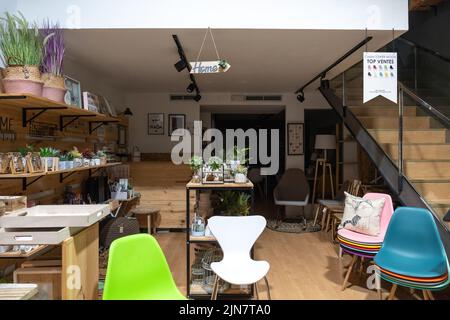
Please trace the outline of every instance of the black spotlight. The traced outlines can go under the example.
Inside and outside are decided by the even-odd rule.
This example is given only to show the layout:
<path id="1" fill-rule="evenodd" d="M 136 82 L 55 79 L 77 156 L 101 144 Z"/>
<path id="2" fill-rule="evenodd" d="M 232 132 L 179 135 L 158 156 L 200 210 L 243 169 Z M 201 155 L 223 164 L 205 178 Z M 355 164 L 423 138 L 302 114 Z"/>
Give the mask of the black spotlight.
<path id="1" fill-rule="evenodd" d="M 297 100 L 301 103 L 303 103 L 305 100 L 304 94 L 305 93 L 301 92 L 297 95 Z"/>
<path id="2" fill-rule="evenodd" d="M 188 93 L 192 93 L 193 92 L 195 88 L 195 84 L 194 83 L 190 83 L 186 89 L 186 90 Z"/>
<path id="3" fill-rule="evenodd" d="M 202 97 L 201 96 L 200 94 L 197 94 L 194 98 L 195 101 L 198 102 L 200 101 Z"/>
<path id="4" fill-rule="evenodd" d="M 174 65 L 177 71 L 180 72 L 186 68 L 187 67 L 186 63 L 183 59 L 179 61 Z"/>
<path id="5" fill-rule="evenodd" d="M 131 110 L 129 110 L 131 109 L 127 107 L 124 112 L 123 114 L 126 116 L 132 116 L 133 114 Z"/>

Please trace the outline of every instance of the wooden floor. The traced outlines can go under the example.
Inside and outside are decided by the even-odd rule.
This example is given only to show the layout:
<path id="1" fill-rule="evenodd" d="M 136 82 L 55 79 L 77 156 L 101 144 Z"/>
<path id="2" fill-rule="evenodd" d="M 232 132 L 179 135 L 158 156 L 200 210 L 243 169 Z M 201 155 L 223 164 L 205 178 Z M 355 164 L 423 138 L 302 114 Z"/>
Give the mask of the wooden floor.
<path id="1" fill-rule="evenodd" d="M 357 270 L 351 275 L 349 287 L 345 291 L 341 290 L 345 269 L 350 260 L 350 256 L 345 256 L 341 259 L 338 258 L 338 247 L 330 242 L 330 235 L 322 232 L 299 234 L 280 233 L 266 229 L 256 244 L 255 253 L 255 258 L 268 261 L 271 266 L 268 276 L 271 291 L 272 299 L 317 299 L 356 300 L 379 299 L 376 291 L 367 289 L 366 282 L 369 275 L 361 274 Z M 167 234 L 158 234 L 157 238 L 165 253 L 178 287 L 185 293 L 186 288 L 185 243 L 185 233 L 169 233 Z M 406 289 L 399 289 L 397 299 L 418 299 Z M 259 285 L 261 299 L 266 299 L 266 290 L 263 280 Z M 390 284 L 383 282 L 384 297 L 387 297 Z"/>

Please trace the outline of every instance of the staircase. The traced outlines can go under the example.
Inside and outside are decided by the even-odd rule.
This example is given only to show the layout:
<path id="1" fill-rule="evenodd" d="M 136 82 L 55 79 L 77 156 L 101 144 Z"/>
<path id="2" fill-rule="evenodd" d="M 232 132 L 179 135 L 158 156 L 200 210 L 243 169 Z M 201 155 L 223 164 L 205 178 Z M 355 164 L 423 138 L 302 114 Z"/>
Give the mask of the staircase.
<path id="1" fill-rule="evenodd" d="M 403 162 L 404 174 L 416 190 L 426 201 L 441 220 L 450 209 L 450 135 L 448 130 L 432 117 L 425 114 L 420 107 L 413 105 L 404 106 L 403 123 Z M 399 125 L 399 107 L 381 97 L 371 102 L 369 106 L 362 104 L 362 83 L 361 79 L 354 79 L 355 83 L 360 83 L 361 87 L 350 88 L 346 95 L 348 108 L 396 165 L 398 163 L 399 151 L 398 139 Z"/>

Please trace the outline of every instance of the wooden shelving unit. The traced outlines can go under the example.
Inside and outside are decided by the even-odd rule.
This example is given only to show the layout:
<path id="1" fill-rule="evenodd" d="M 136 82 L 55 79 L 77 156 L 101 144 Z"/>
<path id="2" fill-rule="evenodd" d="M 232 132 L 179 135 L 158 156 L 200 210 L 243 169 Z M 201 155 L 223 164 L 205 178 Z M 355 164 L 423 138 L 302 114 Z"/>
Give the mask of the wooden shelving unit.
<path id="1" fill-rule="evenodd" d="M 48 99 L 27 94 L 0 94 L 0 106 L 8 108 L 20 108 L 22 111 L 22 126 L 26 127 L 28 123 L 45 113 L 51 114 L 59 116 L 59 128 L 61 131 L 69 124 L 79 119 L 85 120 L 89 122 L 89 132 L 90 134 L 102 125 L 114 122 L 119 122 L 122 120 L 117 117 L 113 117 L 62 103 L 56 102 Z M 30 116 L 27 112 L 36 112 Z"/>
<path id="2" fill-rule="evenodd" d="M 22 179 L 23 185 L 23 190 L 26 190 L 27 187 L 41 178 L 45 176 L 53 175 L 58 174 L 60 175 L 60 182 L 62 182 L 69 176 L 77 172 L 89 170 L 89 175 L 91 175 L 100 169 L 114 166 L 122 164 L 121 162 L 115 162 L 113 163 L 108 163 L 104 165 L 92 166 L 79 167 L 71 169 L 34 173 L 10 174 L 0 174 L 0 179 Z M 26 181 L 30 178 L 36 178 L 30 182 Z"/>

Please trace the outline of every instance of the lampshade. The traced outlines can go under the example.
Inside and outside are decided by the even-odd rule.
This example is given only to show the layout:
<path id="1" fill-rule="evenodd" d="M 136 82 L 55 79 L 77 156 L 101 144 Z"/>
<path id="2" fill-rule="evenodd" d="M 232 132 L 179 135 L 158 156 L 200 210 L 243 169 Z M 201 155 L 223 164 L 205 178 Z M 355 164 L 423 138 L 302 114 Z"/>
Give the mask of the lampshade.
<path id="1" fill-rule="evenodd" d="M 320 134 L 315 136 L 315 149 L 319 149 L 326 150 L 336 149 L 336 136 L 334 135 L 328 135 Z"/>
<path id="2" fill-rule="evenodd" d="M 129 107 L 127 107 L 125 111 L 122 113 L 126 116 L 132 116 L 133 114 Z"/>

